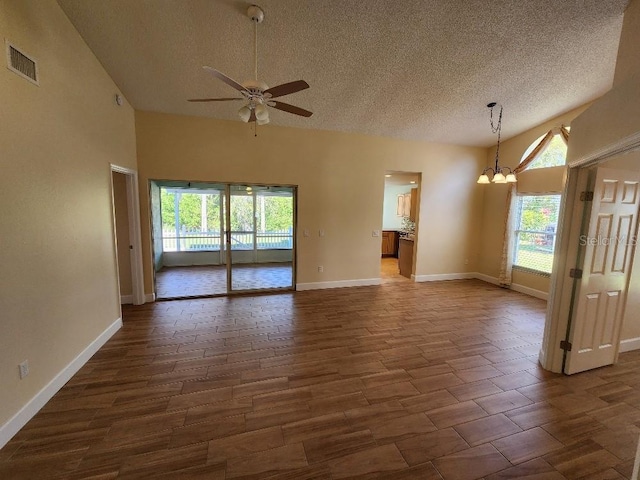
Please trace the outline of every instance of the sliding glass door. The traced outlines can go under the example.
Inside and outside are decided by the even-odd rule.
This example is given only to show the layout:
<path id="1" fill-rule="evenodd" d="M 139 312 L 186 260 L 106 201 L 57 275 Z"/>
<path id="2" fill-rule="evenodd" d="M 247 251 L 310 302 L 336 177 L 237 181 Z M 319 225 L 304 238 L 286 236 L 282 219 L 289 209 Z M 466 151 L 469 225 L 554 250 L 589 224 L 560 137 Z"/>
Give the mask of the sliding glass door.
<path id="1" fill-rule="evenodd" d="M 293 288 L 294 283 L 294 188 L 290 187 L 248 185 L 229 185 L 228 243 L 230 291 L 235 292 Z"/>
<path id="2" fill-rule="evenodd" d="M 156 277 L 156 296 L 160 299 L 224 295 L 235 292 L 258 291 L 278 289 L 292 289 L 294 285 L 294 254 L 295 187 L 192 182 L 168 182 L 152 181 L 151 185 L 154 262 Z"/>

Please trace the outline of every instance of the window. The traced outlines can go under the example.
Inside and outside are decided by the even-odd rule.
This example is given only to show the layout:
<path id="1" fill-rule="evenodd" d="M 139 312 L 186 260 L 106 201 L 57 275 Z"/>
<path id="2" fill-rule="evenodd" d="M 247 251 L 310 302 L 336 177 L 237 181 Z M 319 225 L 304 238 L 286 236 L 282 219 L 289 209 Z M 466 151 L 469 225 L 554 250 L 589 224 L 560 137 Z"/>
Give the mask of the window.
<path id="1" fill-rule="evenodd" d="M 560 201 L 561 195 L 524 195 L 518 197 L 516 218 L 515 244 L 513 266 L 530 271 L 547 275 L 551 273 L 552 268 Z"/>
<path id="2" fill-rule="evenodd" d="M 203 190 L 161 187 L 161 207 L 163 252 L 199 251 L 219 251 L 224 244 L 223 232 L 224 228 L 225 195 L 223 190 L 209 189 Z M 293 248 L 293 192 L 285 187 L 271 191 L 268 187 L 256 187 L 247 190 L 242 186 L 232 191 L 230 216 L 231 224 L 231 250 L 276 250 Z"/>
<path id="3" fill-rule="evenodd" d="M 566 163 L 567 146 L 560 134 L 556 134 L 548 145 L 541 153 L 527 168 L 527 170 L 565 165 Z M 531 144 L 522 157 L 521 161 L 528 157 L 531 152 L 537 146 L 544 136 L 544 134 Z"/>
<path id="4" fill-rule="evenodd" d="M 219 250 L 222 240 L 221 232 L 223 227 L 221 220 L 222 203 L 224 198 L 223 192 L 216 190 L 201 191 L 182 189 L 176 189 L 161 187 L 161 207 L 163 252 L 188 251 L 208 251 Z"/>

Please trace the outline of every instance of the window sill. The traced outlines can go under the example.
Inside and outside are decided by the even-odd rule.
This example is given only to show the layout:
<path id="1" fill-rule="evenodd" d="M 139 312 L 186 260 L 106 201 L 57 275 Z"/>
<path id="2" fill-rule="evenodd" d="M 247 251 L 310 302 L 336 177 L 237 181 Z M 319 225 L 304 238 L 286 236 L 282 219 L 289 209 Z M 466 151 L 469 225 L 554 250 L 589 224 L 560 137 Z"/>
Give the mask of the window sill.
<path id="1" fill-rule="evenodd" d="M 547 278 L 550 278 L 551 274 L 551 273 L 540 271 L 533 269 L 525 267 L 514 265 L 512 267 L 513 271 L 514 270 L 522 272 Z"/>

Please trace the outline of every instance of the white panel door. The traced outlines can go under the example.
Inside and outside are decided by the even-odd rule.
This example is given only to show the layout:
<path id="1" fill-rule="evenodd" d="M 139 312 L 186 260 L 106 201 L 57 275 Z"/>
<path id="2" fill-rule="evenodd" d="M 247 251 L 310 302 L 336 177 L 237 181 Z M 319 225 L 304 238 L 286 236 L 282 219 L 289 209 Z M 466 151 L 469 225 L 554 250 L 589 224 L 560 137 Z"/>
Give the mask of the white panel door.
<path id="1" fill-rule="evenodd" d="M 620 332 L 635 241 L 636 224 L 640 199 L 640 174 L 629 171 L 598 168 L 596 177 L 592 207 L 587 232 L 579 239 L 584 247 L 583 274 L 576 291 L 569 338 L 572 348 L 567 357 L 564 373 L 571 374 L 607 365 L 614 363 L 618 350 Z"/>

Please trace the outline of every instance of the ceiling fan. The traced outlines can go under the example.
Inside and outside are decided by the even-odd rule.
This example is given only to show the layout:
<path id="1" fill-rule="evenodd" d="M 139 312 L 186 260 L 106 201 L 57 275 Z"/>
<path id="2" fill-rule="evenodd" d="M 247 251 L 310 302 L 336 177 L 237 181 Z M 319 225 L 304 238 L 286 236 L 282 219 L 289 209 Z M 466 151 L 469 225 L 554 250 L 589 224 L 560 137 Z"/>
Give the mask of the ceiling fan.
<path id="1" fill-rule="evenodd" d="M 246 81 L 241 84 L 215 69 L 208 66 L 203 66 L 204 69 L 223 82 L 240 92 L 241 97 L 223 98 L 211 98 L 189 99 L 188 102 L 202 102 L 235 101 L 242 100 L 246 102 L 238 112 L 241 120 L 245 122 L 255 122 L 260 125 L 269 123 L 269 112 L 267 106 L 286 112 L 305 117 L 310 117 L 312 112 L 293 105 L 278 101 L 273 99 L 294 93 L 309 88 L 308 84 L 303 80 L 294 81 L 269 88 L 264 82 L 258 80 L 257 35 L 257 27 L 264 19 L 264 13 L 261 7 L 253 5 L 248 8 L 247 14 L 255 24 L 254 39 L 254 47 L 255 62 L 254 67 L 255 79 Z"/>

